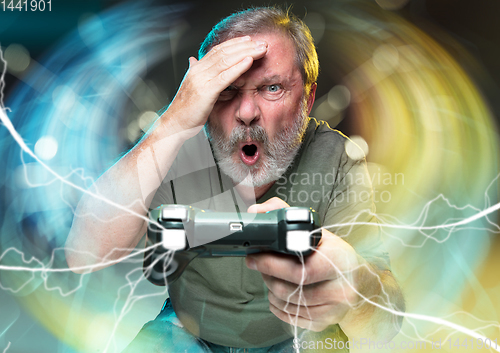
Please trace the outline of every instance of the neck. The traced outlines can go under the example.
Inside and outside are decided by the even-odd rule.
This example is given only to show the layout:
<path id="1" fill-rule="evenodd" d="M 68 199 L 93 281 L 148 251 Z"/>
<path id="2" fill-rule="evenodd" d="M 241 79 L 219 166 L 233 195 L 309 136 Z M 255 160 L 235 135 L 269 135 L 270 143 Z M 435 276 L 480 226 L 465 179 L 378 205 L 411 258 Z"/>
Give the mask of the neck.
<path id="1" fill-rule="evenodd" d="M 270 183 L 262 186 L 257 187 L 249 186 L 244 186 L 240 184 L 235 184 L 235 187 L 241 197 L 247 206 L 249 206 L 255 203 L 271 188 L 274 183 L 274 181 Z"/>

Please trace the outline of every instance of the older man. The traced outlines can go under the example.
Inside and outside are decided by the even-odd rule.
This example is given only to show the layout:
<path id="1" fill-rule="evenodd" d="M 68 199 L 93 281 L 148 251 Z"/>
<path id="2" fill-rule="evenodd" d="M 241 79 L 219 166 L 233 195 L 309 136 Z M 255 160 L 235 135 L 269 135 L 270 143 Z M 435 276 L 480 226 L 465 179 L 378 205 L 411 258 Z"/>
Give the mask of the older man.
<path id="1" fill-rule="evenodd" d="M 383 251 L 376 226 L 370 225 L 373 209 L 370 184 L 363 161 L 350 159 L 345 152 L 346 137 L 323 122 L 308 118 L 315 98 L 318 60 L 310 32 L 300 20 L 276 8 L 256 8 L 233 14 L 214 27 L 200 48 L 199 61 L 191 56 L 189 69 L 173 101 L 142 140 L 96 182 L 95 186 L 104 197 L 100 200 L 85 196 L 80 203 L 67 244 L 68 248 L 93 253 L 91 257 L 67 250 L 67 260 L 73 270 L 82 272 L 89 268 L 96 269 L 118 261 L 137 245 L 147 229 L 147 222 L 110 205 L 105 198 L 145 216 L 147 210 L 162 204 L 176 203 L 223 211 L 240 210 L 263 212 L 289 206 L 305 206 L 315 208 L 324 224 L 334 227 L 322 230 L 322 240 L 317 251 L 306 259 L 304 266 L 294 257 L 268 253 L 238 258 L 194 259 L 178 280 L 169 286 L 170 297 L 157 319 L 147 324 L 126 351 L 224 351 L 228 347 L 281 352 L 301 347 L 301 341 L 292 341 L 297 327 L 320 333 L 322 338 L 338 341 L 366 339 L 388 340 L 398 332 L 400 319 L 367 302 L 363 298 L 397 310 L 405 309 L 401 293 L 389 269 L 388 258 Z M 354 219 L 366 225 L 342 226 L 334 225 Z M 92 213 L 107 221 L 94 220 Z"/>

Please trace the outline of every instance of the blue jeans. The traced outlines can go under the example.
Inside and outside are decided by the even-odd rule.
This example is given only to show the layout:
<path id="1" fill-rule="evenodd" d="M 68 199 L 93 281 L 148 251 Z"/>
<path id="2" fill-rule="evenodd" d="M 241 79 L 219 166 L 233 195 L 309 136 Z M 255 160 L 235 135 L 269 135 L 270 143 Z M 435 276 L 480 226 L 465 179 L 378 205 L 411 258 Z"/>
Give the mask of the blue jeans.
<path id="1" fill-rule="evenodd" d="M 170 299 L 167 299 L 160 313 L 155 320 L 146 323 L 138 334 L 122 353 L 217 353 L 223 353 L 221 352 L 233 353 L 293 353 L 293 338 L 269 347 L 257 348 L 239 348 L 223 346 L 212 343 L 195 336 L 183 328 L 175 313 L 171 304 Z"/>

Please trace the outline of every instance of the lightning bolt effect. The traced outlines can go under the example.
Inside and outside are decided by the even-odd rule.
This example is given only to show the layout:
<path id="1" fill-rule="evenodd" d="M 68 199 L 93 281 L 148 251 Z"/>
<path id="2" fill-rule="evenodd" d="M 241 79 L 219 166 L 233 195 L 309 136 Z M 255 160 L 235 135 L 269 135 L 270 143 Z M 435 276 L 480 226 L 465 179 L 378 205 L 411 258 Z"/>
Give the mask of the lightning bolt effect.
<path id="1" fill-rule="evenodd" d="M 9 342 L 3 351 L 3 353 L 6 353 L 8 350 L 10 346 L 11 342 Z"/>
<path id="2" fill-rule="evenodd" d="M 142 111 L 163 106 L 168 95 L 151 79 L 159 62 L 169 60 L 188 43 L 178 40 L 187 27 L 184 18 L 187 9 L 180 7 L 148 7 L 125 4 L 89 18 L 25 76 L 3 106 L 4 69 L 0 85 L 1 111 L 0 151 L 6 172 L 0 175 L 2 197 L 1 214 L 3 218 L 0 242 L 0 288 L 14 297 L 18 304 L 59 340 L 79 351 L 119 352 L 146 322 L 155 316 L 167 294 L 166 289 L 152 286 L 144 278 L 141 267 L 145 250 L 142 244 L 119 264 L 92 274 L 79 276 L 69 272 L 65 263 L 63 247 L 79 197 L 106 168 L 140 136 Z M 352 117 L 371 146 L 369 168 L 371 175 L 405 175 L 404 185 L 373 178 L 375 191 L 390 191 L 391 201 L 377 203 L 377 215 L 392 258 L 392 268 L 404 289 L 408 305 L 407 313 L 398 313 L 384 292 L 377 298 L 362 298 L 369 303 L 406 319 L 400 337 L 430 341 L 469 337 L 494 339 L 500 336 L 498 317 L 495 313 L 500 284 L 494 281 L 491 288 L 483 288 L 476 273 L 500 229 L 498 225 L 498 139 L 491 115 L 481 96 L 464 71 L 442 47 L 423 32 L 395 15 L 361 1 L 348 6 L 323 9 L 334 29 L 321 34 L 340 73 L 338 79 L 351 93 Z M 22 317 L 18 312 L 1 309 L 0 343 L 7 351 L 16 347 L 16 325 L 21 327 Z M 51 136 L 58 142 L 55 157 L 44 160 L 36 153 L 36 142 L 45 136 Z M 333 122 L 347 112 L 341 111 L 327 112 L 323 109 L 312 114 Z M 351 228 L 361 224 L 354 215 L 338 226 Z M 354 289 L 347 273 L 339 272 L 347 287 Z M 351 45 L 359 42 L 370 43 L 362 47 Z M 42 306 L 48 306 L 53 313 L 48 315 Z M 172 254 L 167 254 L 164 260 L 167 264 Z"/>

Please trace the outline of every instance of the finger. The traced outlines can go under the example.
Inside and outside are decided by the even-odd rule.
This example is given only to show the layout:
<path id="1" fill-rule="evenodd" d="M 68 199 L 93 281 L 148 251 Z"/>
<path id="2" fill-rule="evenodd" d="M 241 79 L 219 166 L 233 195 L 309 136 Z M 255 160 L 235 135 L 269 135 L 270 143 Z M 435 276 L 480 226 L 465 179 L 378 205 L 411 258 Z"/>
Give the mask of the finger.
<path id="1" fill-rule="evenodd" d="M 269 303 L 281 311 L 290 315 L 313 321 L 323 321 L 331 323 L 338 323 L 346 314 L 350 308 L 348 305 L 340 303 L 336 303 L 328 305 L 299 305 L 278 299 L 272 293 L 268 293 Z"/>
<path id="2" fill-rule="evenodd" d="M 345 297 L 342 291 L 334 281 L 328 281 L 302 286 L 298 285 L 267 275 L 262 275 L 264 281 L 270 292 L 272 292 L 275 297 L 281 300 L 295 304 L 306 305 L 319 305 L 332 304 L 339 301 L 342 301 Z"/>
<path id="3" fill-rule="evenodd" d="M 231 66 L 229 66 L 225 69 L 221 71 L 217 72 L 216 76 L 211 79 L 209 84 L 218 87 L 218 91 L 220 92 L 225 89 L 241 76 L 244 73 L 249 70 L 253 62 L 253 58 L 250 56 L 246 56 L 239 62 Z"/>
<path id="4" fill-rule="evenodd" d="M 279 299 L 296 304 L 305 305 L 319 305 L 339 303 L 348 303 L 354 305 L 360 302 L 361 298 L 356 291 L 356 284 L 351 280 L 348 284 L 344 278 L 338 278 L 334 280 L 329 280 L 307 285 L 299 285 L 285 281 L 275 277 L 262 274 L 263 279 L 268 289 Z"/>
<path id="5" fill-rule="evenodd" d="M 303 284 L 303 266 L 298 257 L 294 256 L 277 253 L 262 253 L 258 254 L 247 255 L 246 260 L 246 264 L 249 269 L 256 270 L 265 275 L 273 276 L 295 284 Z"/>
<path id="6" fill-rule="evenodd" d="M 209 51 L 200 61 L 207 63 L 207 67 L 219 63 L 225 57 L 230 57 L 235 55 L 241 57 L 248 55 L 252 55 L 256 52 L 262 52 L 264 48 L 267 50 L 267 43 L 262 41 L 253 41 L 249 40 L 245 41 L 232 42 L 228 41 L 216 46 Z"/>
<path id="7" fill-rule="evenodd" d="M 248 255 L 246 259 L 247 266 L 251 269 L 256 270 L 264 274 L 278 278 L 296 284 L 311 284 L 337 278 L 336 268 L 332 266 L 329 260 L 315 252 L 308 256 L 302 257 L 284 254 L 274 253 L 264 253 Z"/>
<path id="8" fill-rule="evenodd" d="M 251 37 L 247 35 L 248 36 L 237 37 L 230 39 L 227 40 L 219 44 L 212 47 L 206 55 L 208 55 L 211 53 L 213 53 L 214 49 L 221 48 L 223 48 L 231 46 L 237 43 L 246 42 L 251 41 Z"/>
<path id="9" fill-rule="evenodd" d="M 289 314 L 279 309 L 270 303 L 269 307 L 271 312 L 278 318 L 283 321 L 291 325 L 317 332 L 321 332 L 329 326 L 329 323 L 317 320 L 318 321 L 314 321 L 298 316 Z"/>
<path id="10" fill-rule="evenodd" d="M 198 62 L 198 60 L 192 56 L 190 57 L 189 58 L 189 67 L 191 67 Z"/>
<path id="11" fill-rule="evenodd" d="M 281 300 L 274 296 L 273 292 L 268 292 L 268 299 L 271 304 L 281 311 L 294 316 L 298 316 L 309 320 L 313 320 L 319 317 L 317 308 L 322 308 L 324 311 L 324 305 L 316 306 L 297 305 L 297 304 Z"/>
<path id="12" fill-rule="evenodd" d="M 277 197 L 274 197 L 270 199 L 261 204 L 255 204 L 250 206 L 247 211 L 249 213 L 263 213 L 277 209 L 289 207 L 289 206 L 286 202 L 281 199 Z"/>
<path id="13" fill-rule="evenodd" d="M 287 282 L 272 276 L 262 275 L 264 281 L 270 292 L 279 299 L 291 303 L 303 305 L 321 305 L 339 303 L 357 303 L 360 299 L 353 287 L 355 286 L 351 283 L 349 284 L 340 279 L 326 281 L 302 286 Z"/>
<path id="14" fill-rule="evenodd" d="M 233 67 L 248 57 L 252 58 L 253 61 L 264 57 L 267 51 L 267 43 L 263 42 L 255 42 L 251 41 L 237 44 L 230 47 L 219 49 L 204 60 L 204 67 L 211 72 L 223 72 Z"/>
<path id="15" fill-rule="evenodd" d="M 213 63 L 211 67 L 206 70 L 208 74 L 215 75 L 209 80 L 211 84 L 220 85 L 221 88 L 224 89 L 235 81 L 244 73 L 249 70 L 255 60 L 262 58 L 265 54 L 267 49 L 263 46 L 258 48 L 253 48 L 239 51 L 236 53 L 219 57 L 217 62 Z"/>
<path id="16" fill-rule="evenodd" d="M 216 99 L 219 93 L 230 85 L 235 81 L 252 66 L 254 60 L 262 58 L 267 53 L 267 44 L 264 45 L 257 42 L 250 41 L 246 42 L 240 42 L 224 48 L 217 47 L 212 50 L 210 54 L 206 56 L 199 61 L 193 63 L 190 67 L 190 76 L 203 87 L 203 92 L 212 92 L 211 99 Z"/>
<path id="17" fill-rule="evenodd" d="M 208 59 L 218 53 L 226 51 L 231 51 L 231 48 L 240 48 L 241 50 L 242 45 L 244 46 L 248 46 L 251 41 L 251 40 L 250 36 L 246 36 L 242 37 L 237 37 L 223 42 L 211 48 L 209 52 L 202 58 L 204 59 Z"/>

